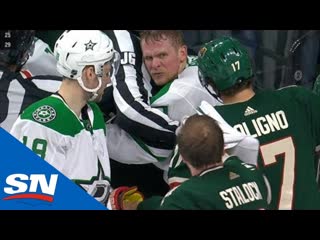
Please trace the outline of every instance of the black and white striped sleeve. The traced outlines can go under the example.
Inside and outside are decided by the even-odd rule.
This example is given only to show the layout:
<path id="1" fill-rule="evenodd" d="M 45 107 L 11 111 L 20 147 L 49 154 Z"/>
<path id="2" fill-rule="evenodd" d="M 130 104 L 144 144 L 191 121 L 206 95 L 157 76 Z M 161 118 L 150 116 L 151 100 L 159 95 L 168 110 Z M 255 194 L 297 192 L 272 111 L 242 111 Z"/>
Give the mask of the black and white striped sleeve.
<path id="1" fill-rule="evenodd" d="M 149 83 L 150 86 L 150 77 L 146 73 L 143 63 L 139 39 L 134 35 L 124 30 L 116 30 L 112 31 L 105 31 L 114 43 L 114 47 L 121 54 L 121 64 L 118 72 L 116 78 L 113 83 L 113 95 L 117 110 L 117 116 L 115 122 L 117 124 L 123 129 L 129 133 L 140 138 L 143 142 L 152 147 L 167 149 L 173 149 L 175 142 L 175 131 L 179 123 L 170 119 L 168 116 L 158 109 L 150 107 L 148 92 L 146 88 Z"/>
<path id="2" fill-rule="evenodd" d="M 62 80 L 61 76 L 42 75 L 36 76 L 32 76 L 31 73 L 26 70 L 23 70 L 19 73 L 12 73 L 8 72 L 8 71 L 4 73 L 0 71 L 0 103 L 1 101 L 0 110 L 0 126 L 9 132 L 14 122 L 22 112 L 26 108 L 33 103 L 44 98 L 50 96 L 54 92 L 58 90 Z"/>

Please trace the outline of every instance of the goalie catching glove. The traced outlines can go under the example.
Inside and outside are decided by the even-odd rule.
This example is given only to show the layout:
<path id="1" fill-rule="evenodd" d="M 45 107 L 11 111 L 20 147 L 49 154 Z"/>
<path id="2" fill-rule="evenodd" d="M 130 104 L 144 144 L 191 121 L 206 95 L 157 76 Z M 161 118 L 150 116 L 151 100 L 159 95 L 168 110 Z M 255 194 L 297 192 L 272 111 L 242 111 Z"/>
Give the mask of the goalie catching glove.
<path id="1" fill-rule="evenodd" d="M 133 211 L 132 207 L 133 205 L 135 209 L 140 202 L 144 200 L 144 197 L 142 193 L 137 190 L 139 189 L 135 186 L 133 187 L 129 187 L 124 186 L 116 188 L 112 191 L 109 197 L 109 200 L 111 204 L 112 210 L 125 210 L 132 209 Z"/>

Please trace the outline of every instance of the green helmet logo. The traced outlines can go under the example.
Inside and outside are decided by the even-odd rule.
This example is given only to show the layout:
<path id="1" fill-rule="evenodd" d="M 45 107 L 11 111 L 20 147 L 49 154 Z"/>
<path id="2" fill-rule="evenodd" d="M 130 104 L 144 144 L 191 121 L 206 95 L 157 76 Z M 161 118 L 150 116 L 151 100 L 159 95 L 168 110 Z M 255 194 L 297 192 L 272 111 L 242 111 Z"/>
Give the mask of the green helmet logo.
<path id="1" fill-rule="evenodd" d="M 202 83 L 203 84 L 207 84 L 209 80 L 214 83 L 218 91 L 222 91 L 227 89 L 245 80 L 249 79 L 253 77 L 253 71 L 249 55 L 246 49 L 242 46 L 240 42 L 233 38 L 229 37 L 221 37 L 207 43 L 200 49 L 198 56 L 199 77 Z"/>

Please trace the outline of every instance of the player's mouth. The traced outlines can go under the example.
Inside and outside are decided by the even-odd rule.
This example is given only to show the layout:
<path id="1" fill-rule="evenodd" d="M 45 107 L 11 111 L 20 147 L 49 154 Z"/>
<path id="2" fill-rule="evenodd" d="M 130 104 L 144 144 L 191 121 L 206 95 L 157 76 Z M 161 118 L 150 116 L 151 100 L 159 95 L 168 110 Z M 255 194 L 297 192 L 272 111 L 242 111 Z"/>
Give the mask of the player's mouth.
<path id="1" fill-rule="evenodd" d="M 152 73 L 152 77 L 155 78 L 159 78 L 163 76 L 165 74 L 161 73 Z"/>

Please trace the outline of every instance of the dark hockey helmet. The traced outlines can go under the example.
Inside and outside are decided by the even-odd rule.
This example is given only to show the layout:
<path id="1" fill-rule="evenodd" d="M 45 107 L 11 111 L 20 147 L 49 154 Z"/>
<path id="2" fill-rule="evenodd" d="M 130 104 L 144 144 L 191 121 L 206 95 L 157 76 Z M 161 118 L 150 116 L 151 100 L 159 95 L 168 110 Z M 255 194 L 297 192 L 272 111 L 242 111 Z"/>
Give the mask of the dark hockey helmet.
<path id="1" fill-rule="evenodd" d="M 23 66 L 31 55 L 33 54 L 34 46 L 35 30 L 0 30 L 0 62 L 4 63 L 7 65 L 17 65 L 19 68 Z"/>

